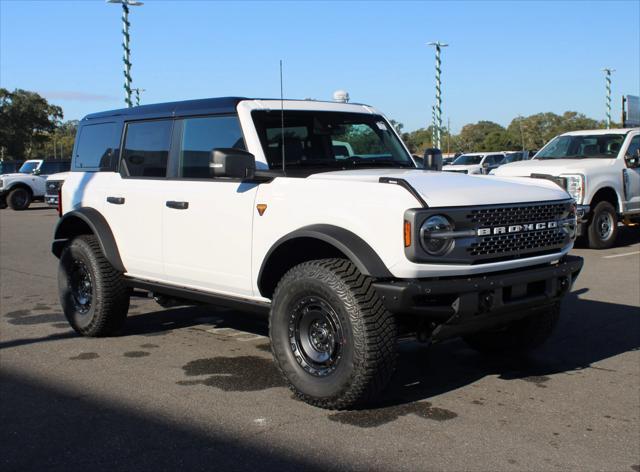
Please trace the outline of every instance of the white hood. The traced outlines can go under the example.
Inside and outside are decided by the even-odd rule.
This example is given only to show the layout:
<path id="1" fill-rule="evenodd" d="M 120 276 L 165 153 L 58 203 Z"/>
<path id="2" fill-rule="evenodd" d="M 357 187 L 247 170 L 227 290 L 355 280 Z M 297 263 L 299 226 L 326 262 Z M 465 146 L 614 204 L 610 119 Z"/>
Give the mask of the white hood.
<path id="1" fill-rule="evenodd" d="M 613 166 L 617 159 L 601 158 L 587 158 L 585 159 L 535 159 L 516 162 L 504 165 L 494 170 L 493 176 L 514 176 L 527 177 L 533 174 L 547 174 L 557 176 L 562 174 L 581 173 L 587 173 L 591 169 L 601 169 L 607 166 Z"/>
<path id="2" fill-rule="evenodd" d="M 457 173 L 402 169 L 364 169 L 360 170 L 339 171 L 314 174 L 307 178 L 313 179 L 334 180 L 351 180 L 365 182 L 377 183 L 380 177 L 400 178 L 405 180 L 419 193 L 429 206 L 437 207 L 500 204 L 559 200 L 569 198 L 568 194 L 553 182 L 541 179 L 519 178 L 497 178 L 493 176 L 457 174 Z"/>

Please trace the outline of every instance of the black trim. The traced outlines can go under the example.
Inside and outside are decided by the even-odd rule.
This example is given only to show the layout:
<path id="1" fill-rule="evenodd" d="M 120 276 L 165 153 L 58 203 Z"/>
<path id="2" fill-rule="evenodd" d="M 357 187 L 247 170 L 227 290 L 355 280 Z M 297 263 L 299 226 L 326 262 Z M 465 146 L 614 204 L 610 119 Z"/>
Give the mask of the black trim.
<path id="1" fill-rule="evenodd" d="M 497 323 L 511 321 L 527 315 L 527 310 L 535 310 L 547 307 L 558 301 L 567 293 L 583 267 L 583 258 L 575 256 L 567 256 L 557 263 L 540 266 L 520 268 L 496 273 L 426 279 L 379 281 L 372 283 L 386 307 L 392 313 L 403 315 L 424 316 L 440 324 L 433 334 L 434 339 L 443 339 L 459 335 L 465 332 L 477 331 Z"/>
<path id="2" fill-rule="evenodd" d="M 178 286 L 129 277 L 125 277 L 126 284 L 133 288 L 137 288 L 164 295 L 176 298 L 189 300 L 236 309 L 261 313 L 268 313 L 271 305 L 269 302 L 262 302 L 224 294 L 214 293 Z"/>
<path id="3" fill-rule="evenodd" d="M 85 207 L 65 213 L 57 223 L 54 234 L 54 241 L 52 244 L 52 253 L 59 258 L 64 247 L 73 237 L 83 233 L 78 231 L 73 222 L 80 220 L 87 225 L 96 237 L 105 256 L 111 265 L 117 270 L 124 273 L 126 270 L 121 260 L 115 239 L 111 230 L 106 220 L 95 208 Z"/>
<path id="4" fill-rule="evenodd" d="M 385 183 L 398 185 L 404 188 L 415 197 L 418 201 L 424 208 L 428 208 L 428 204 L 426 202 L 415 188 L 407 181 L 405 179 L 388 177 L 379 177 L 379 183 Z"/>
<path id="5" fill-rule="evenodd" d="M 357 267 L 361 273 L 377 278 L 392 278 L 393 276 L 384 263 L 373 249 L 362 238 L 348 230 L 335 226 L 323 224 L 317 224 L 304 227 L 294 231 L 279 239 L 269 250 L 263 260 L 258 276 L 258 286 L 262 287 L 262 279 L 273 253 L 283 244 L 294 239 L 303 238 L 316 239 L 329 244 L 345 254 Z"/>

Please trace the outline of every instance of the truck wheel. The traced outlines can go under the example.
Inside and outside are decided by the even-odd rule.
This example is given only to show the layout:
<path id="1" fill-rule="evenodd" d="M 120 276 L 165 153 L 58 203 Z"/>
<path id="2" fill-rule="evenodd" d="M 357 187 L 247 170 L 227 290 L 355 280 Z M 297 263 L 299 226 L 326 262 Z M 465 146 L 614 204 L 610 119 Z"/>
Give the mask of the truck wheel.
<path id="1" fill-rule="evenodd" d="M 496 330 L 480 332 L 464 337 L 465 342 L 475 350 L 485 353 L 524 353 L 542 345 L 551 336 L 560 316 L 560 304 L 556 303 L 546 311 L 511 323 L 506 326 Z"/>
<path id="2" fill-rule="evenodd" d="M 92 235 L 82 235 L 75 238 L 63 251 L 60 258 L 58 276 L 59 296 L 64 313 L 72 328 L 81 335 L 94 337 L 107 336 L 117 332 L 123 325 L 128 312 L 130 295 L 122 274 L 113 268 L 104 256 L 96 237 Z"/>
<path id="3" fill-rule="evenodd" d="M 277 364 L 291 389 L 298 398 L 318 407 L 330 409 L 345 409 L 370 401 L 386 387 L 395 369 L 397 328 L 394 317 L 385 308 L 374 289 L 370 278 L 361 274 L 350 261 L 342 259 L 325 259 L 302 263 L 287 272 L 277 286 L 273 299 L 269 325 L 272 350 Z"/>
<path id="4" fill-rule="evenodd" d="M 593 211 L 592 217 L 587 230 L 587 235 L 589 247 L 593 249 L 607 249 L 614 245 L 617 235 L 617 216 L 616 211 L 613 205 L 606 201 L 601 201 L 595 207 Z"/>
<path id="5" fill-rule="evenodd" d="M 32 195 L 27 189 L 23 188 L 17 188 L 12 190 L 11 190 L 7 197 L 7 202 L 9 207 L 13 210 L 19 211 L 24 210 L 29 207 L 32 200 Z"/>

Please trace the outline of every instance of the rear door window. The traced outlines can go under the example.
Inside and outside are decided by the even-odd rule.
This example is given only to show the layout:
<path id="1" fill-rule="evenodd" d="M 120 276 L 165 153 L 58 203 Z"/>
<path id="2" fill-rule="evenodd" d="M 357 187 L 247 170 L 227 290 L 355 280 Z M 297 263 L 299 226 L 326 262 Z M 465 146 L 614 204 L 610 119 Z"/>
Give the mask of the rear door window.
<path id="1" fill-rule="evenodd" d="M 136 177 L 166 177 L 168 159 L 171 141 L 172 125 L 172 120 L 157 120 L 159 121 L 133 122 L 127 124 L 124 148 L 122 154 L 121 171 L 125 176 Z"/>

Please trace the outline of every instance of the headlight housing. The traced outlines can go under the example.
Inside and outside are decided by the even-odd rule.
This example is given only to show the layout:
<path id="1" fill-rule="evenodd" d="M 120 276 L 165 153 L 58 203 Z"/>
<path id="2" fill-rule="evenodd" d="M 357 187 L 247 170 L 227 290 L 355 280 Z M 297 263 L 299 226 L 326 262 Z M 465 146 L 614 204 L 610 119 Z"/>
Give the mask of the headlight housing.
<path id="1" fill-rule="evenodd" d="M 583 200 L 585 192 L 585 179 L 584 175 L 580 174 L 564 174 L 560 176 L 565 179 L 566 183 L 566 190 L 576 202 L 577 204 L 581 204 Z"/>
<path id="2" fill-rule="evenodd" d="M 450 233 L 454 230 L 454 226 L 447 217 L 440 215 L 433 215 L 425 220 L 420 229 L 420 238 L 423 249 L 431 256 L 440 256 L 445 255 L 453 246 L 454 240 L 451 236 L 447 237 L 446 233 Z"/>

